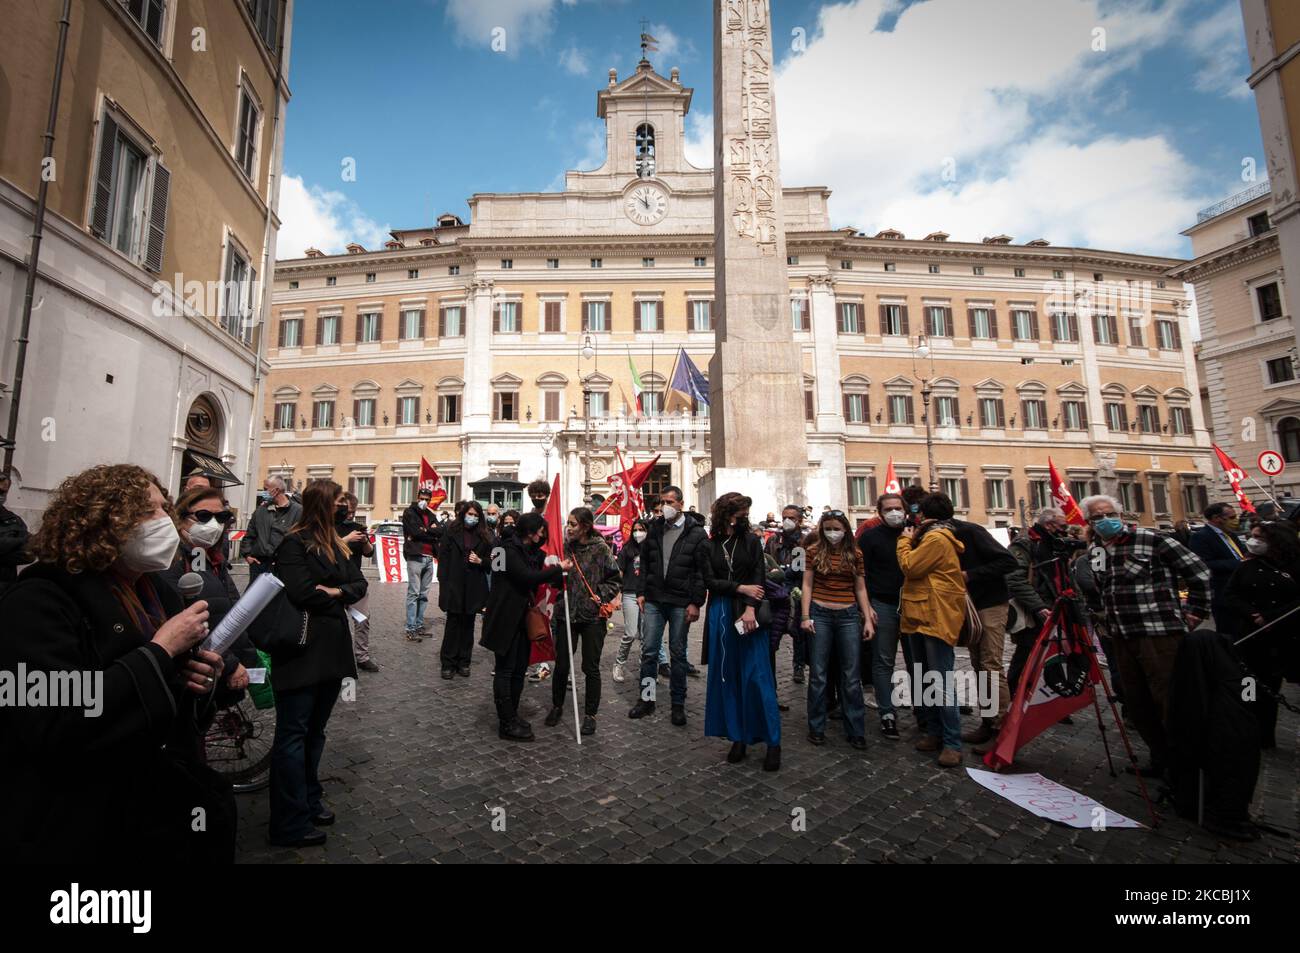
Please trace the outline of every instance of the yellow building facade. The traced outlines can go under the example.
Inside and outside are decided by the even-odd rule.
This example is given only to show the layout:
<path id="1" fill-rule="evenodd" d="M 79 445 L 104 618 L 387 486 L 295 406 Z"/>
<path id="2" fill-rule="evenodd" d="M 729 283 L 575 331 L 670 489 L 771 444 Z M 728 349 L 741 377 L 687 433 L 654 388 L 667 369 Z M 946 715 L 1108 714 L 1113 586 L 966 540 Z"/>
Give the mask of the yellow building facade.
<path id="1" fill-rule="evenodd" d="M 672 393 L 679 352 L 705 371 L 713 351 L 712 173 L 688 164 L 681 136 L 692 91 L 642 62 L 633 74 L 598 93 L 598 114 L 607 123 L 608 159 L 597 171 L 568 173 L 562 193 L 475 194 L 468 225 L 448 214 L 427 228 L 394 231 L 386 247 L 282 261 L 277 265 L 268 351 L 271 367 L 261 414 L 263 475 L 276 472 L 295 482 L 327 476 L 356 490 L 369 519 L 392 518 L 412 499 L 422 455 L 449 481 L 452 501 L 482 491 L 508 503 L 509 485 L 560 473 L 566 507 L 609 492 L 609 475 L 659 454 L 651 490 L 673 482 L 695 503 L 697 482 L 710 468 L 707 408 Z M 1166 277 L 1179 260 L 1013 240 L 996 234 L 975 242 L 831 228 L 825 187 L 786 187 L 784 197 L 792 328 L 802 351 L 810 477 L 805 502 L 869 517 L 891 460 L 900 480 L 933 483 L 953 496 L 963 516 L 990 526 L 1017 524 L 1046 500 L 1049 456 L 1075 493 L 1114 492 L 1134 519 L 1165 526 L 1201 507 L 1213 481 L 1182 284 Z M 635 410 L 634 368 L 642 390 L 642 413 Z"/>

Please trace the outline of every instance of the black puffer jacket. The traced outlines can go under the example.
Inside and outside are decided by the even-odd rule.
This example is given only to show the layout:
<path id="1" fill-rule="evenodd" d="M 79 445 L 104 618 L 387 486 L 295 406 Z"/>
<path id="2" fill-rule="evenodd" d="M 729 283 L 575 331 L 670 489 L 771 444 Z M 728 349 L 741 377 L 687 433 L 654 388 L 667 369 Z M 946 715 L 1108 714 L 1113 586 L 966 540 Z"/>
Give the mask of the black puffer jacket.
<path id="1" fill-rule="evenodd" d="M 636 594 L 651 602 L 658 602 L 675 606 L 703 606 L 707 595 L 704 580 L 698 564 L 703 555 L 698 550 L 708 544 L 703 517 L 698 514 L 687 512 L 682 532 L 671 552 L 664 553 L 665 521 L 661 518 L 651 521 L 646 539 L 641 548 L 641 573 L 636 583 Z"/>

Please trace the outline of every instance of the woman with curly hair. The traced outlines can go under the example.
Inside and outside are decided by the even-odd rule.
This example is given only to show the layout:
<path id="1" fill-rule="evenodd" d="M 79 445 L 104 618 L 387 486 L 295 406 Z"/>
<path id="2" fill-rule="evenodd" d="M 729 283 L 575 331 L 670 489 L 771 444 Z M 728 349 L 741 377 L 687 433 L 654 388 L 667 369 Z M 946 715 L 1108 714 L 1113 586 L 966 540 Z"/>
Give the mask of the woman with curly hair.
<path id="1" fill-rule="evenodd" d="M 327 836 L 319 828 L 333 824 L 336 816 L 323 805 L 318 770 L 325 743 L 325 728 L 345 677 L 356 677 L 357 671 L 346 607 L 359 601 L 367 592 L 367 582 L 335 528 L 336 508 L 346 503 L 341 485 L 327 480 L 314 480 L 304 488 L 300 521 L 288 531 L 275 552 L 276 572 L 297 620 L 306 614 L 305 645 L 285 651 L 273 651 L 271 668 L 275 692 L 276 726 L 272 748 L 269 835 L 275 846 L 301 847 L 323 845 Z"/>
<path id="2" fill-rule="evenodd" d="M 763 769 L 772 772 L 780 768 L 781 725 L 769 652 L 768 630 L 757 622 L 757 610 L 763 597 L 763 582 L 766 568 L 761 540 L 747 522 L 752 499 L 731 491 L 718 497 L 711 510 L 709 543 L 699 548 L 699 566 L 708 594 L 706 637 L 708 668 L 704 736 L 725 737 L 734 742 L 727 756 L 728 763 L 737 763 L 745 757 L 748 744 L 763 741 L 767 746 Z"/>
<path id="3" fill-rule="evenodd" d="M 195 649 L 207 635 L 208 605 L 201 600 L 189 607 L 158 577 L 174 560 L 180 540 L 160 480 L 142 467 L 124 464 L 93 467 L 64 481 L 53 493 L 30 548 L 36 560 L 0 598 L 6 636 L 0 640 L 0 672 L 27 674 L 21 692 L 40 682 L 70 690 L 24 706 L 0 705 L 0 763 L 5 767 L 0 792 L 0 857 L 27 862 L 152 860 L 166 862 L 233 861 L 235 808 L 228 783 L 192 758 L 197 746 L 194 703 L 205 699 L 223 673 L 221 656 Z M 207 831 L 191 831 L 194 807 L 207 809 Z"/>
<path id="4" fill-rule="evenodd" d="M 806 561 L 802 586 L 802 628 L 811 635 L 809 647 L 810 667 L 807 708 L 810 743 L 824 745 L 827 714 L 826 694 L 829 662 L 833 656 L 838 660 L 842 717 L 850 746 L 860 751 L 866 748 L 864 723 L 865 709 L 860 678 L 861 643 L 874 638 L 874 620 L 864 577 L 863 558 L 844 513 L 835 509 L 824 512 L 807 544 Z"/>

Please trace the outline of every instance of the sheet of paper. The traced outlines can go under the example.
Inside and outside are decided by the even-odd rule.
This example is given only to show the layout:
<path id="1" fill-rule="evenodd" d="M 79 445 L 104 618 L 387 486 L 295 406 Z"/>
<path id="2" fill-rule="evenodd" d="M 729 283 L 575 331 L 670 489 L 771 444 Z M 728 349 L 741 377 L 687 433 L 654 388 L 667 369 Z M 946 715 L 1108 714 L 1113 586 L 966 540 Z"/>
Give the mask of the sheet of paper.
<path id="1" fill-rule="evenodd" d="M 251 668 L 246 670 L 250 684 L 264 684 L 266 680 L 266 674 L 267 670 L 264 668 Z"/>
<path id="2" fill-rule="evenodd" d="M 349 606 L 346 610 L 355 623 L 359 625 L 363 623 L 367 620 L 367 617 L 353 606 Z"/>
<path id="3" fill-rule="evenodd" d="M 1141 823 L 1109 810 L 1091 798 L 1063 786 L 1039 774 L 1006 774 L 968 768 L 967 773 L 976 782 L 1038 816 L 1073 827 L 1100 830 L 1112 828 L 1143 828 Z"/>
<path id="4" fill-rule="evenodd" d="M 282 582 L 271 573 L 262 573 L 252 584 L 240 599 L 230 609 L 202 645 L 203 649 L 221 654 L 241 635 L 284 587 Z"/>

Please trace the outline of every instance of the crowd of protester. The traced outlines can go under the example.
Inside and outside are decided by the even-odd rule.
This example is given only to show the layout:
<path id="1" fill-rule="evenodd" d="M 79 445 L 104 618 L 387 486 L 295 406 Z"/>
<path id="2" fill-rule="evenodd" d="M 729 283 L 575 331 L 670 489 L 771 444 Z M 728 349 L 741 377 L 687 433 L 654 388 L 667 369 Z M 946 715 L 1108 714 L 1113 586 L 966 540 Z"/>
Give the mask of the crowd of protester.
<path id="1" fill-rule="evenodd" d="M 753 744 L 764 744 L 763 770 L 780 770 L 783 726 L 778 653 L 789 636 L 792 683 L 804 687 L 807 743 L 823 746 L 836 734 L 855 752 L 902 741 L 901 714 L 912 709 L 914 750 L 949 768 L 963 763 L 965 745 L 981 756 L 995 745 L 1044 625 L 1061 604 L 1073 606 L 1101 647 L 1114 698 L 1150 756 L 1132 771 L 1174 783 L 1188 761 L 1187 722 L 1174 720 L 1195 665 L 1228 664 L 1258 687 L 1243 702 L 1257 749 L 1274 748 L 1282 683 L 1300 679 L 1300 553 L 1295 506 L 1243 522 L 1234 506 L 1217 502 L 1204 512 L 1204 526 L 1161 531 L 1128 523 L 1117 500 L 1100 494 L 1079 501 L 1084 527 L 1049 506 L 1004 545 L 982 526 L 957 518 L 949 497 L 914 486 L 878 498 L 875 517 L 856 528 L 842 510 L 789 505 L 752 525 L 749 496 L 723 492 L 705 518 L 676 486 L 663 488 L 624 540 L 607 538 L 586 506 L 566 513 L 559 557 L 546 558 L 548 484 L 528 485 L 529 513 L 464 500 L 440 516 L 423 488 L 401 519 L 408 582 L 403 637 L 420 643 L 434 575 L 444 632 L 438 661 L 444 680 L 470 678 L 475 637 L 493 654 L 492 691 L 502 741 L 536 740 L 519 708 L 535 643 L 552 640 L 555 660 L 535 677 L 552 679 L 545 728 L 559 728 L 575 679 L 583 736 L 596 735 L 601 712 L 604 640 L 623 623 L 609 673 L 615 683 L 639 679 L 632 720 L 654 717 L 665 681 L 670 722 L 685 728 L 690 680 L 701 672 L 688 658 L 689 629 L 701 620 L 705 736 L 729 740 L 726 761 L 740 764 Z M 67 479 L 53 494 L 34 533 L 4 506 L 10 480 L 0 477 L 0 611 L 12 624 L 0 645 L 0 667 L 101 673 L 105 716 L 94 720 L 58 707 L 0 708 L 0 755 L 10 770 L 0 801 L 6 855 L 19 859 L 104 858 L 125 850 L 165 859 L 231 859 L 236 815 L 228 782 L 205 765 L 201 738 L 215 711 L 245 691 L 263 648 L 273 673 L 276 725 L 271 758 L 270 841 L 287 846 L 320 845 L 333 821 L 318 774 L 328 721 L 345 679 L 380 671 L 373 657 L 364 564 L 376 549 L 356 514 L 357 499 L 329 480 L 314 480 L 292 495 L 279 477 L 268 477 L 240 547 L 250 581 L 274 572 L 284 592 L 222 656 L 197 648 L 241 596 L 230 566 L 234 515 L 218 482 L 200 473 L 188 476 L 174 504 L 157 477 L 134 465 L 98 466 Z M 975 631 L 969 662 L 992 692 L 975 723 L 954 690 L 958 648 Z M 1220 798 L 1203 819 L 1220 834 L 1250 838 L 1249 818 Z M 899 651 L 908 674 L 942 684 L 940 695 L 896 692 Z M 206 806 L 215 836 L 193 837 L 187 817 L 195 804 Z"/>

